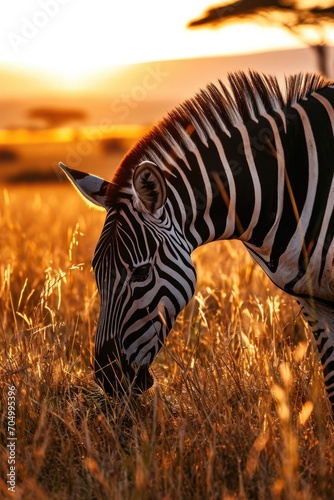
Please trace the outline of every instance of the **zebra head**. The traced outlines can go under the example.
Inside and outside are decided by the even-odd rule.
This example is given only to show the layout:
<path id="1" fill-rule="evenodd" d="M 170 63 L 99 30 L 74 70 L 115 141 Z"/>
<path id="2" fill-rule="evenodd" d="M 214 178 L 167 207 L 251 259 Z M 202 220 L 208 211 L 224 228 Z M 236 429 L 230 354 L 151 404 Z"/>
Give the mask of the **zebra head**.
<path id="1" fill-rule="evenodd" d="M 122 186 L 122 181 L 108 182 L 98 177 L 71 169 L 59 164 L 69 179 L 87 201 L 107 210 L 107 217 L 92 261 L 100 298 L 100 312 L 95 341 L 95 377 L 108 393 L 140 392 L 152 386 L 153 380 L 148 368 L 163 344 L 179 313 L 186 305 L 194 293 L 196 278 L 195 270 L 190 255 L 191 249 L 170 211 L 167 194 L 167 185 L 161 170 L 150 161 L 143 161 L 133 171 L 131 180 Z"/>

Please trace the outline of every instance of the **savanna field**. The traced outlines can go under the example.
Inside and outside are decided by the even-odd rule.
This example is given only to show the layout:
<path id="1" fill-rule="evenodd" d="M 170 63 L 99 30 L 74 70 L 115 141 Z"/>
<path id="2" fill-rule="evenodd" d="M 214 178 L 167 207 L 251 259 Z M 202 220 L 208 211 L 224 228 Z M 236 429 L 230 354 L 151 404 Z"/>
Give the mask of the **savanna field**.
<path id="1" fill-rule="evenodd" d="M 324 388 L 322 371 L 307 334 L 307 328 L 293 299 L 274 287 L 237 242 L 222 242 L 197 249 L 194 257 L 199 278 L 195 297 L 182 316 L 151 367 L 156 381 L 151 390 L 136 398 L 115 400 L 107 397 L 94 382 L 92 369 L 94 335 L 99 309 L 99 299 L 90 262 L 104 221 L 104 214 L 90 210 L 66 182 L 42 186 L 9 186 L 0 188 L 0 331 L 1 423 L 0 498 L 47 499 L 332 499 L 334 488 L 334 448 L 333 419 Z M 10 392 L 14 400 L 16 446 L 9 449 L 8 405 Z M 14 460 L 15 494 L 8 491 L 9 460 Z"/>

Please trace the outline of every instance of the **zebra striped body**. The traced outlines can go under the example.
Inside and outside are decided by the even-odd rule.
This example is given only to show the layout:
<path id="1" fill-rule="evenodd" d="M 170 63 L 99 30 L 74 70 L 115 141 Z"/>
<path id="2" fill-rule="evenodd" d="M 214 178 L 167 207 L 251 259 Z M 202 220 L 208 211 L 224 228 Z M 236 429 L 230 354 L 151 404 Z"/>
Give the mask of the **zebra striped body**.
<path id="1" fill-rule="evenodd" d="M 334 405 L 334 210 L 334 139 L 334 88 L 330 82 L 317 75 L 300 75 L 287 80 L 285 97 L 275 78 L 250 73 L 229 75 L 231 91 L 221 84 L 220 89 L 213 85 L 176 109 L 135 146 L 124 159 L 111 182 L 63 167 L 70 179 L 87 199 L 106 208 L 109 212 L 93 260 L 101 301 L 101 309 L 96 338 L 96 374 L 107 391 L 120 391 L 127 382 L 142 390 L 153 384 L 148 369 L 180 312 L 190 300 L 195 288 L 196 276 L 190 255 L 197 246 L 219 239 L 239 239 L 276 285 L 297 298 L 314 334 L 324 369 L 326 387 L 330 400 Z"/>

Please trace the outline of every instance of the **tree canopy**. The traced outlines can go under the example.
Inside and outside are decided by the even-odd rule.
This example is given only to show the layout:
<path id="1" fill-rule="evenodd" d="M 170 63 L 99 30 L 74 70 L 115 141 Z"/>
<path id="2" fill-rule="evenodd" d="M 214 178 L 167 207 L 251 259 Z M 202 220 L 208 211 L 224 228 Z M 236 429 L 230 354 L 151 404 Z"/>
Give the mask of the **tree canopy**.
<path id="1" fill-rule="evenodd" d="M 264 23 L 271 26 L 275 25 L 280 27 L 289 31 L 309 46 L 316 50 L 319 68 L 323 73 L 327 73 L 326 63 L 325 46 L 327 42 L 326 37 L 326 29 L 330 23 L 334 23 L 334 2 L 320 0 L 313 5 L 309 2 L 294 0 L 237 0 L 237 1 L 226 3 L 208 8 L 199 18 L 192 20 L 188 23 L 188 28 L 195 28 L 211 26 L 222 26 L 228 23 L 250 20 L 259 23 Z"/>

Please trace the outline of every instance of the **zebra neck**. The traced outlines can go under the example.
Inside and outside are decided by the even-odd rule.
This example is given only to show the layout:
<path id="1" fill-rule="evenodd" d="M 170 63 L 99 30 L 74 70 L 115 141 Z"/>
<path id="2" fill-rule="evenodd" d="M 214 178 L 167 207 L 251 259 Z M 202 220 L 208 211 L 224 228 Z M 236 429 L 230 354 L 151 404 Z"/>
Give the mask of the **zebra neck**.
<path id="1" fill-rule="evenodd" d="M 269 149 L 257 152 L 256 160 L 251 152 L 250 137 L 244 125 L 240 124 L 231 134 L 231 138 L 214 136 L 205 145 L 198 140 L 196 148 L 169 162 L 167 175 L 170 197 L 170 207 L 192 249 L 209 242 L 221 239 L 237 239 L 258 246 L 263 244 L 279 215 L 277 202 L 278 170 L 277 156 L 267 154 Z M 231 153 L 233 144 L 243 144 L 239 151 Z M 284 161 L 283 148 L 280 157 Z"/>

